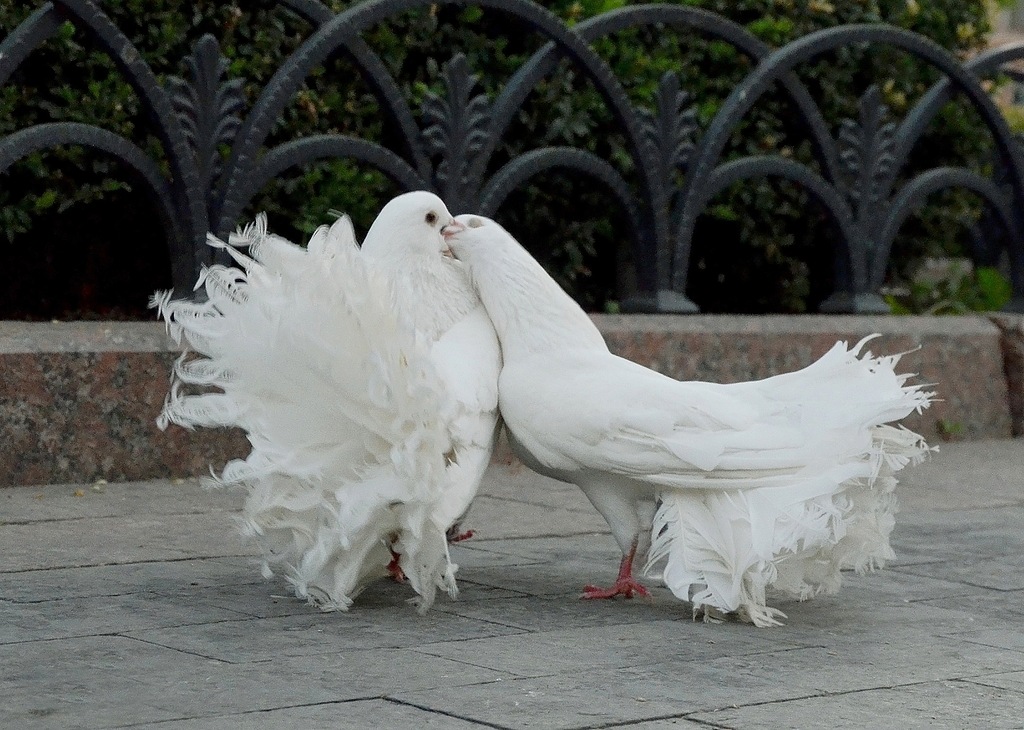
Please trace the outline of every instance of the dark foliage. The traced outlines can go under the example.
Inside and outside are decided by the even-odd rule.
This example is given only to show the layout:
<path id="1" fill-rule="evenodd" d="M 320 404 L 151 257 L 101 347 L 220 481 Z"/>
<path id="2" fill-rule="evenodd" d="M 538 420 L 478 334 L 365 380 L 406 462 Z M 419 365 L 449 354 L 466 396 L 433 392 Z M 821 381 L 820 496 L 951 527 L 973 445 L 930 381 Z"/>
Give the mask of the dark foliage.
<path id="1" fill-rule="evenodd" d="M 32 155 L 0 178 L 0 264 L 9 281 L 0 294 L 0 317 L 145 317 L 145 294 L 170 282 L 167 248 L 151 204 L 117 163 L 74 147 Z M 689 296 L 705 311 L 808 311 L 830 291 L 831 231 L 801 190 L 773 183 L 740 185 L 716 198 L 699 224 L 692 260 Z M 612 308 L 632 284 L 623 218 L 606 192 L 585 180 L 550 173 L 509 199 L 500 217 L 588 309 Z M 314 29 L 273 2 L 227 3 L 205 0 L 120 0 L 103 6 L 160 78 L 182 74 L 181 62 L 201 33 L 213 33 L 229 61 L 228 77 L 242 79 L 249 104 L 279 65 Z M 131 89 L 82 33 L 69 24 L 27 60 L 0 93 L 0 136 L 39 122 L 64 120 L 94 123 L 133 140 L 159 160 L 164 156 Z M 491 95 L 543 41 L 500 14 L 469 8 L 433 6 L 427 11 L 402 14 L 368 32 L 365 39 L 380 53 L 417 107 L 429 90 L 441 90 L 441 65 L 456 52 L 463 52 L 480 78 L 480 90 Z M 811 31 L 843 23 L 884 21 L 916 30 L 961 55 L 981 47 L 988 26 L 981 0 L 830 2 L 823 0 L 683 0 L 738 21 L 769 44 L 780 45 Z M 651 106 L 663 71 L 674 70 L 692 101 L 697 136 L 752 64 L 728 45 L 671 29 L 618 34 L 596 44 L 638 105 Z M 621 141 L 597 92 L 566 63 L 528 99 L 495 157 L 495 166 L 523 151 L 547 144 L 569 144 L 592 150 L 629 172 Z M 381 203 L 397 192 L 380 174 L 345 161 L 318 164 L 274 182 L 257 197 L 247 214 L 268 210 L 272 229 L 301 240 L 334 209 L 349 212 L 363 232 Z M 848 50 L 799 70 L 837 134 L 843 117 L 856 117 L 858 96 L 876 82 L 894 116 L 904 113 L 936 77 L 906 55 L 874 48 Z M 283 114 L 271 136 L 271 143 L 322 132 L 342 132 L 390 144 L 373 95 L 348 62 L 336 58 L 314 72 Z M 924 210 L 901 234 L 893 261 L 896 274 L 923 256 L 959 253 L 965 224 L 979 213 L 976 201 L 965 195 L 953 195 Z M 912 167 L 950 162 L 983 168 L 989 137 L 965 104 L 950 104 L 911 160 Z M 768 96 L 751 114 L 733 141 L 730 156 L 777 151 L 807 161 L 811 154 L 786 100 Z M 612 0 L 559 1 L 546 6 L 571 23 L 628 3 Z M 34 9 L 23 4 L 0 3 L 0 33 L 8 33 Z M 336 12 L 352 4 L 334 0 L 328 3 Z"/>

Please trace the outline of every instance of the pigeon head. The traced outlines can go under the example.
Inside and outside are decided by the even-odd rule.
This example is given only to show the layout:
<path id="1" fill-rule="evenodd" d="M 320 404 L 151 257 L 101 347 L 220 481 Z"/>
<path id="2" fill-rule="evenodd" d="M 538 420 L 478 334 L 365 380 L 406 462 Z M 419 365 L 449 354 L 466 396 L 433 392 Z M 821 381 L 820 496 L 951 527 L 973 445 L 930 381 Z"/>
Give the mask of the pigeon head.
<path id="1" fill-rule="evenodd" d="M 446 232 L 445 238 L 455 257 L 470 266 L 476 261 L 480 261 L 496 249 L 517 243 L 504 228 L 491 219 L 477 215 L 461 215 L 455 218 L 455 227 Z"/>
<path id="2" fill-rule="evenodd" d="M 383 207 L 367 233 L 362 248 L 365 253 L 372 256 L 392 256 L 406 259 L 411 255 L 437 255 L 452 256 L 445 239 L 447 235 L 460 228 L 440 198 L 432 193 L 424 191 L 416 191 L 401 195 L 391 200 Z"/>

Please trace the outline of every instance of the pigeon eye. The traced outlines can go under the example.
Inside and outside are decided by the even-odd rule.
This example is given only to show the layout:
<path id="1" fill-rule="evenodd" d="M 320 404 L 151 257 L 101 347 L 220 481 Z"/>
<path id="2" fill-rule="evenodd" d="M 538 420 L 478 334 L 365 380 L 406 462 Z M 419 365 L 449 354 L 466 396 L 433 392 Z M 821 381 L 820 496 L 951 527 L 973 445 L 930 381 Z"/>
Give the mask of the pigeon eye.
<path id="1" fill-rule="evenodd" d="M 484 221 L 479 218 L 472 218 L 468 223 L 468 227 L 473 228 L 479 228 L 484 226 Z"/>
<path id="2" fill-rule="evenodd" d="M 437 214 L 431 211 L 426 214 L 425 218 L 425 222 L 431 225 L 437 222 Z"/>

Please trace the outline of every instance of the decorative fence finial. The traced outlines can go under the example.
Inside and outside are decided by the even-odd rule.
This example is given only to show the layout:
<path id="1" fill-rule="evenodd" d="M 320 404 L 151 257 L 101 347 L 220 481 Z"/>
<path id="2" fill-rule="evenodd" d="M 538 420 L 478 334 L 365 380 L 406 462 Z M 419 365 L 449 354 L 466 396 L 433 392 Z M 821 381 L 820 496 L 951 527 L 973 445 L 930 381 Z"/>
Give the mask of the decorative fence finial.
<path id="1" fill-rule="evenodd" d="M 189 79 L 168 75 L 166 82 L 174 109 L 193 155 L 209 210 L 213 203 L 213 189 L 219 178 L 222 162 L 221 145 L 231 146 L 241 125 L 240 113 L 244 107 L 241 79 L 222 80 L 229 66 L 228 61 L 221 55 L 218 42 L 211 34 L 205 34 L 197 41 L 191 54 L 182 61 L 189 74 Z"/>
<path id="2" fill-rule="evenodd" d="M 462 54 L 457 54 L 443 66 L 442 76 L 447 91 L 444 97 L 428 92 L 422 104 L 423 119 L 426 123 L 422 136 L 429 154 L 441 157 L 434 175 L 441 196 L 456 214 L 470 212 L 478 208 L 481 181 L 471 179 L 472 160 L 484 146 L 490 121 L 490 103 L 486 94 L 472 94 L 479 78 L 472 74 L 467 58 Z"/>

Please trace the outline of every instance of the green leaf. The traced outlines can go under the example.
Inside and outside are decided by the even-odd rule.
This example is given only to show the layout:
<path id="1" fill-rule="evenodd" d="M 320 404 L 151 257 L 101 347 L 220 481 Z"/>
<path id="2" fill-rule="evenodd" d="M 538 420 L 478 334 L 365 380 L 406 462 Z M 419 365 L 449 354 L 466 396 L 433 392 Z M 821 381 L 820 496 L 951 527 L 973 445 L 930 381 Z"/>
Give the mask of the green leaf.
<path id="1" fill-rule="evenodd" d="M 1000 309 L 1009 302 L 1012 296 L 1012 284 L 996 267 L 978 267 L 975 272 L 978 287 L 985 310 L 992 311 Z"/>
<path id="2" fill-rule="evenodd" d="M 736 221 L 740 220 L 740 216 L 734 208 L 725 204 L 717 204 L 710 207 L 707 212 L 712 216 L 720 220 L 727 221 Z"/>
<path id="3" fill-rule="evenodd" d="M 36 198 L 33 206 L 36 213 L 41 213 L 52 207 L 56 201 L 58 196 L 58 192 L 52 189 L 48 189 Z"/>

